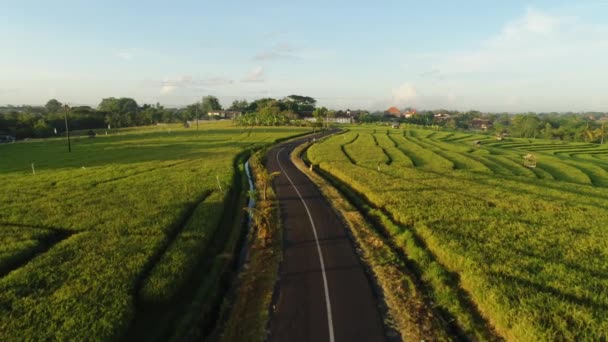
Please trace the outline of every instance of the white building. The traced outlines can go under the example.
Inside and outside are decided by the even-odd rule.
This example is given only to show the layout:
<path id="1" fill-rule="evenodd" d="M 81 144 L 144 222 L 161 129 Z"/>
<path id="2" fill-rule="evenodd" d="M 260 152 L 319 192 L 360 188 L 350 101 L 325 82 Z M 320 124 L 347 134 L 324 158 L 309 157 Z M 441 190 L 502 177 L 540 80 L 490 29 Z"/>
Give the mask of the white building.
<path id="1" fill-rule="evenodd" d="M 339 117 L 336 117 L 332 118 L 323 118 L 321 122 L 325 123 L 326 122 L 341 124 L 352 124 L 353 120 L 352 118 Z M 305 117 L 304 120 L 310 122 L 317 122 L 317 119 L 314 117 Z"/>

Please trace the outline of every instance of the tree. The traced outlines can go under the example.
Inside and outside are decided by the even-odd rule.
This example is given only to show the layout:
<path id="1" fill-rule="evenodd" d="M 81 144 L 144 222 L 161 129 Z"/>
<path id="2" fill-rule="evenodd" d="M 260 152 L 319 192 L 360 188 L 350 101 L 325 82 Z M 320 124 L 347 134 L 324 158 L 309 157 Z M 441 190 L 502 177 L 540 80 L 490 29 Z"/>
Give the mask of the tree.
<path id="1" fill-rule="evenodd" d="M 98 106 L 97 110 L 109 113 L 118 113 L 119 111 L 118 99 L 117 99 L 113 97 L 109 97 L 111 98 L 106 98 L 102 99 L 102 100 Z"/>
<path id="2" fill-rule="evenodd" d="M 551 123 L 547 122 L 545 125 L 545 127 L 542 131 L 542 134 L 545 139 L 553 139 L 553 133 L 554 129 Z"/>
<path id="3" fill-rule="evenodd" d="M 265 169 L 260 171 L 258 175 L 259 179 L 259 180 L 262 184 L 262 200 L 267 202 L 268 198 L 268 189 L 272 187 L 272 182 L 276 177 L 280 175 L 280 172 L 274 172 L 270 173 L 266 170 Z"/>
<path id="4" fill-rule="evenodd" d="M 159 110 L 159 107 L 154 107 L 146 104 L 142 107 L 138 117 L 138 124 L 147 125 L 160 122 L 162 118 L 162 106 Z"/>
<path id="5" fill-rule="evenodd" d="M 306 96 L 296 95 L 291 95 L 286 97 L 281 101 L 285 103 L 286 108 L 296 113 L 301 116 L 305 115 L 304 114 L 312 112 L 315 109 L 316 101 L 314 98 Z"/>
<path id="6" fill-rule="evenodd" d="M 605 122 L 604 124 L 603 122 L 602 125 L 596 131 L 596 136 L 599 136 L 600 138 L 600 144 L 604 144 L 605 139 L 607 131 Z"/>
<path id="7" fill-rule="evenodd" d="M 265 248 L 270 241 L 272 237 L 270 233 L 270 229 L 272 213 L 272 207 L 268 205 L 264 205 L 259 208 L 253 208 L 245 207 L 244 210 L 247 211 L 254 225 L 257 229 L 257 235 L 261 242 L 261 247 Z"/>
<path id="8" fill-rule="evenodd" d="M 512 131 L 517 135 L 523 138 L 536 138 L 539 132 L 540 119 L 534 114 L 530 113 L 528 114 L 519 114 L 514 117 L 512 121 Z"/>
<path id="9" fill-rule="evenodd" d="M 182 119 L 185 121 L 197 119 L 199 119 L 201 115 L 201 107 L 200 103 L 197 103 L 189 105 L 182 111 Z"/>
<path id="10" fill-rule="evenodd" d="M 34 133 L 36 137 L 47 137 L 53 134 L 53 128 L 49 126 L 47 122 L 46 122 L 42 119 L 38 119 L 40 120 L 37 120 L 33 127 Z"/>
<path id="11" fill-rule="evenodd" d="M 323 121 L 326 117 L 328 113 L 328 109 L 325 107 L 320 107 L 322 108 L 318 108 L 313 111 L 313 117 L 316 119 L 317 123 L 322 123 Z"/>
<path id="12" fill-rule="evenodd" d="M 120 127 L 129 126 L 133 124 L 137 124 L 137 116 L 138 104 L 133 98 L 118 98 L 111 97 L 109 98 L 104 98 L 98 106 L 99 111 L 106 113 L 105 120 L 107 124 L 110 124 L 114 127 Z"/>
<path id="13" fill-rule="evenodd" d="M 63 105 L 62 104 L 62 103 L 55 99 L 51 99 L 46 103 L 45 108 L 48 114 L 49 113 L 58 113 L 61 109 Z"/>
<path id="14" fill-rule="evenodd" d="M 244 112 L 248 109 L 249 105 L 250 104 L 246 101 L 248 100 L 234 100 L 229 110 L 236 111 Z"/>
<path id="15" fill-rule="evenodd" d="M 204 97 L 203 98 L 201 104 L 201 108 L 204 115 L 207 115 L 210 111 L 221 110 L 222 108 L 217 97 L 209 95 Z"/>

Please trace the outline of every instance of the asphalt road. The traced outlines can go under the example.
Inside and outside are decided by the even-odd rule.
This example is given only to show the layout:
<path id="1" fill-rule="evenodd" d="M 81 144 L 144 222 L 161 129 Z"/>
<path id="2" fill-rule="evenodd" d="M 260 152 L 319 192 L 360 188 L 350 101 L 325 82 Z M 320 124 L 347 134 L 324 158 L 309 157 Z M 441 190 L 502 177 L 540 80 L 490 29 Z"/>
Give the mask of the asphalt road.
<path id="1" fill-rule="evenodd" d="M 266 165 L 270 172 L 278 171 L 282 173 L 273 181 L 280 205 L 284 234 L 284 259 L 281 267 L 276 306 L 270 321 L 270 341 L 382 341 L 386 340 L 376 298 L 352 243 L 342 223 L 314 184 L 291 163 L 289 155 L 293 149 L 308 138 L 284 144 L 269 151 Z"/>

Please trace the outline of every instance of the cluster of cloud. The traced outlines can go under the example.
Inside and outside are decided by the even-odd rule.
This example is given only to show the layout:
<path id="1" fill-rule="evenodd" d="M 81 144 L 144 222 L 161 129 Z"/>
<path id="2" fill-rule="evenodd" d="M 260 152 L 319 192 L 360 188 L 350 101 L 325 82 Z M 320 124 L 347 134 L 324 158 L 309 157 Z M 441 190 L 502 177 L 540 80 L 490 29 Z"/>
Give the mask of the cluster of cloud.
<path id="1" fill-rule="evenodd" d="M 242 82 L 263 82 L 265 79 L 265 71 L 263 67 L 259 66 L 255 68 L 244 78 L 243 78 Z"/>
<path id="2" fill-rule="evenodd" d="M 177 78 L 172 80 L 166 80 L 162 82 L 162 85 L 160 91 L 161 94 L 168 94 L 174 92 L 176 89 L 181 88 L 192 85 L 192 76 L 181 76 Z"/>
<path id="3" fill-rule="evenodd" d="M 286 43 L 278 43 L 263 51 L 261 51 L 255 54 L 252 59 L 255 61 L 267 61 L 278 60 L 295 59 L 299 59 L 295 54 L 295 49 L 290 45 Z"/>
<path id="4" fill-rule="evenodd" d="M 139 48 L 125 48 L 127 49 L 122 49 L 115 52 L 115 54 L 118 58 L 123 60 L 126 61 L 132 61 L 136 59 L 136 58 L 149 53 Z"/>
<path id="5" fill-rule="evenodd" d="M 225 77 L 212 77 L 201 79 L 194 79 L 194 77 L 190 75 L 184 75 L 170 79 L 166 79 L 161 82 L 160 93 L 162 95 L 166 95 L 171 94 L 179 90 L 188 89 L 204 90 L 204 89 L 230 85 L 238 83 L 232 79 Z M 265 68 L 258 66 L 245 75 L 240 82 L 245 83 L 265 82 Z"/>
<path id="6" fill-rule="evenodd" d="M 402 106 L 403 105 L 414 102 L 419 96 L 417 89 L 413 85 L 409 83 L 404 83 L 392 91 L 392 103 Z"/>
<path id="7" fill-rule="evenodd" d="M 568 13 L 546 12 L 528 8 L 523 16 L 507 23 L 497 34 L 481 42 L 477 49 L 425 54 L 409 57 L 406 63 L 429 71 L 407 76 L 410 82 L 393 87 L 391 100 L 395 105 L 404 103 L 427 107 L 455 106 L 491 110 L 557 110 L 600 109 L 591 105 L 599 103 L 599 80 L 608 76 L 608 39 L 608 26 L 592 24 Z M 604 105 L 608 105 L 608 101 L 603 101 Z"/>

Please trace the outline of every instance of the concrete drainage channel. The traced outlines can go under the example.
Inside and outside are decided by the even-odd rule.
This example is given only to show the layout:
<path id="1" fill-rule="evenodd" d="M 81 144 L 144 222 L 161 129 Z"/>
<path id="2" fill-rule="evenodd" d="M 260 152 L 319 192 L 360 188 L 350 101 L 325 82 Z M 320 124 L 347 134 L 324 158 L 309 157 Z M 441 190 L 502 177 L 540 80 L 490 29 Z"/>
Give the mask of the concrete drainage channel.
<path id="1" fill-rule="evenodd" d="M 238 269 L 240 270 L 243 266 L 246 260 L 249 250 L 249 244 L 245 241 L 241 249 L 238 261 Z M 255 185 L 253 181 L 251 171 L 249 165 L 249 161 L 244 162 L 244 167 L 249 185 L 249 190 L 252 194 L 255 189 Z M 246 230 L 244 234 L 245 237 L 248 237 L 252 229 L 252 217 L 249 212 L 247 215 L 247 221 Z M 255 201 L 254 196 L 249 196 L 248 204 L 248 208 L 251 209 L 255 207 Z"/>

